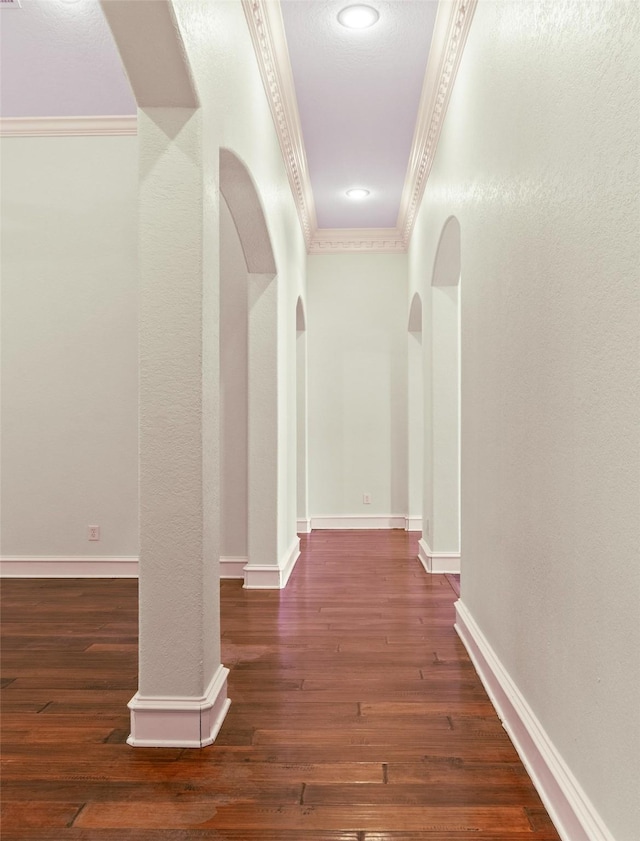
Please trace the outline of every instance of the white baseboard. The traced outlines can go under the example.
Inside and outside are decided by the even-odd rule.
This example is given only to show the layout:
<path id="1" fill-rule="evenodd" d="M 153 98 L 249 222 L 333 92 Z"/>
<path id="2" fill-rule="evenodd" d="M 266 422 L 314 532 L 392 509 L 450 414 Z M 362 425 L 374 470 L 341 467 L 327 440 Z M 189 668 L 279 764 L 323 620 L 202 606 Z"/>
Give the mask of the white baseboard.
<path id="1" fill-rule="evenodd" d="M 231 702 L 227 697 L 227 677 L 230 671 L 223 666 L 219 666 L 204 696 L 198 698 L 147 696 L 135 695 L 128 705 L 131 711 L 131 734 L 126 742 L 132 746 L 200 748 L 213 743 L 223 722 Z"/>
<path id="2" fill-rule="evenodd" d="M 300 541 L 297 535 L 296 536 L 286 553 L 283 559 L 284 562 L 282 566 L 283 571 L 282 576 L 282 582 L 281 587 L 285 587 L 292 573 L 296 563 L 300 555 Z"/>
<path id="3" fill-rule="evenodd" d="M 283 555 L 278 565 L 253 565 L 249 562 L 244 569 L 245 589 L 283 589 L 287 583 L 297 560 L 300 555 L 300 541 L 297 535 L 290 547 Z"/>
<path id="4" fill-rule="evenodd" d="M 349 530 L 406 529 L 406 517 L 398 515 L 367 515 L 361 516 L 357 515 L 349 516 L 338 515 L 338 516 L 311 517 L 311 527 L 315 530 Z"/>
<path id="5" fill-rule="evenodd" d="M 312 529 L 311 522 L 311 518 L 298 518 L 297 521 L 297 534 L 306 534 L 310 533 Z"/>
<path id="6" fill-rule="evenodd" d="M 220 579 L 237 579 L 244 580 L 244 569 L 248 562 L 248 557 L 232 556 L 228 557 L 220 557 Z"/>
<path id="7" fill-rule="evenodd" d="M 418 546 L 418 557 L 426 571 L 431 574 L 453 574 L 460 573 L 460 553 L 448 552 L 436 552 L 432 551 L 424 539 L 420 539 Z"/>
<path id="8" fill-rule="evenodd" d="M 138 578 L 138 557 L 98 557 L 28 556 L 1 556 L 0 561 L 0 577 L 29 578 Z"/>
<path id="9" fill-rule="evenodd" d="M 405 530 L 411 532 L 422 532 L 422 516 L 407 516 L 405 519 Z"/>
<path id="10" fill-rule="evenodd" d="M 588 797 L 568 767 L 546 732 L 462 601 L 456 601 L 456 630 L 467 650 L 491 700 L 532 780 L 561 838 L 565 841 L 615 841 Z"/>

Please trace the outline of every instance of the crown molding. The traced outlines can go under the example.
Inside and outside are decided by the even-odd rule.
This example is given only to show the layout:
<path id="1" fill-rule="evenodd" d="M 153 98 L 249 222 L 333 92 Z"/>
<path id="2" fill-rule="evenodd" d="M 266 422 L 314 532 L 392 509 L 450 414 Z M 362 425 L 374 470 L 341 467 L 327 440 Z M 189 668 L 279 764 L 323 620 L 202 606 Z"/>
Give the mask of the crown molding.
<path id="1" fill-rule="evenodd" d="M 88 136 L 114 136 L 137 135 L 137 115 L 119 116 L 61 117 L 40 117 L 0 118 L 0 136 L 7 137 L 33 137 Z"/>
<path id="2" fill-rule="evenodd" d="M 381 253 L 401 253 L 407 250 L 400 231 L 396 228 L 353 228 L 351 229 L 317 229 L 314 233 L 308 250 L 310 254 L 346 253 L 350 252 Z"/>
<path id="3" fill-rule="evenodd" d="M 242 0 L 243 7 L 262 79 L 274 122 L 286 169 L 296 205 L 306 246 L 309 250 L 313 232 L 317 229 L 315 206 L 310 180 L 285 32 L 280 3 L 267 0 Z"/>
<path id="4" fill-rule="evenodd" d="M 475 8 L 478 0 L 440 0 L 402 196 L 396 229 L 318 229 L 314 203 L 280 4 L 271 0 L 242 0 L 243 6 L 265 90 L 270 107 L 297 209 L 307 249 L 310 254 L 357 252 L 393 253 L 406 251 L 435 154 L 442 125 Z"/>
<path id="5" fill-rule="evenodd" d="M 401 231 L 404 242 L 408 245 L 416 218 L 435 156 L 443 123 L 475 9 L 478 0 L 440 0 L 434 30 L 412 145 L 401 201 L 397 226 Z"/>

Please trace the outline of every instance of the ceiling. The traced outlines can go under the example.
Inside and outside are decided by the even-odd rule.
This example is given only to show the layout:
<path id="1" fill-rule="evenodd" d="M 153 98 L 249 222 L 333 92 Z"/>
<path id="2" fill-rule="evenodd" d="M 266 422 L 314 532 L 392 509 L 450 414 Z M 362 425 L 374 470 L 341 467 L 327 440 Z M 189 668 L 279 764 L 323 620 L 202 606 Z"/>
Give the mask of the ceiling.
<path id="1" fill-rule="evenodd" d="M 21 7 L 2 4 L 0 11 L 0 112 L 3 117 L 27 117 L 125 115 L 136 113 L 136 104 L 111 33 L 97 0 L 21 0 Z"/>
<path id="2" fill-rule="evenodd" d="M 266 0 L 259 3 L 242 0 L 250 29 L 257 24 L 251 14 L 269 17 L 275 43 L 273 56 L 262 55 L 252 32 L 262 74 L 266 83 L 271 59 L 278 65 L 278 76 L 288 88 L 289 116 L 299 172 L 307 197 L 295 195 L 308 246 L 330 244 L 338 229 L 344 241 L 356 230 L 362 240 L 364 228 L 379 236 L 378 250 L 405 250 L 407 236 L 401 230 L 406 220 L 408 187 L 413 188 L 419 115 L 438 4 L 437 0 L 367 0 L 379 13 L 379 20 L 367 30 L 347 29 L 338 22 L 337 15 L 352 0 L 284 0 L 279 4 Z M 1 114 L 3 118 L 108 116 L 136 114 L 136 105 L 109 28 L 97 0 L 20 0 L 21 8 L 12 7 L 12 0 L 3 0 L 0 9 Z M 346 189 L 359 186 L 370 191 L 366 199 L 356 200 L 346 197 Z M 341 250 L 364 250 L 346 245 Z"/>
<path id="3" fill-rule="evenodd" d="M 318 227 L 323 228 L 393 228 L 396 224 L 438 4 L 429 0 L 370 1 L 381 16 L 376 24 L 366 29 L 347 29 L 338 22 L 337 13 L 350 3 L 345 0 L 282 0 L 281 6 L 314 200 Z M 352 200 L 344 192 L 351 187 L 363 187 L 371 192 L 365 200 Z"/>

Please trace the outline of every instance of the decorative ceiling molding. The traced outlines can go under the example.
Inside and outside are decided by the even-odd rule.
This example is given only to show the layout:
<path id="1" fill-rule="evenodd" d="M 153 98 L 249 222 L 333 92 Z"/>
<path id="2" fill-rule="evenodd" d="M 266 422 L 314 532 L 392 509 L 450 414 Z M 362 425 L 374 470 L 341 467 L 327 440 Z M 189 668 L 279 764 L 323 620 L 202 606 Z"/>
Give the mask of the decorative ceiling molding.
<path id="1" fill-rule="evenodd" d="M 243 6 L 265 90 L 272 114 L 288 177 L 295 201 L 306 245 L 309 250 L 313 234 L 317 228 L 315 205 L 311 186 L 286 38 L 280 3 L 267 0 L 242 0 Z"/>
<path id="2" fill-rule="evenodd" d="M 407 246 L 410 238 L 434 159 L 447 108 L 476 6 L 478 0 L 440 0 L 418 113 L 415 130 L 400 207 L 397 225 Z"/>
<path id="3" fill-rule="evenodd" d="M 355 252 L 399 252 L 407 250 L 413 227 L 434 158 L 443 121 L 477 0 L 440 0 L 402 196 L 396 229 L 318 229 L 315 209 L 280 4 L 271 0 L 242 0 L 261 75 L 273 117 L 308 252 L 312 254 Z"/>
<path id="4" fill-rule="evenodd" d="M 309 248 L 309 254 L 345 253 L 349 252 L 380 253 L 401 253 L 407 250 L 400 231 L 396 228 L 389 228 L 333 229 L 325 228 L 323 229 L 316 229 Z"/>
<path id="5" fill-rule="evenodd" d="M 0 118 L 0 137 L 47 137 L 90 136 L 112 136 L 137 135 L 137 115 L 132 115 L 120 116 L 60 117 Z"/>

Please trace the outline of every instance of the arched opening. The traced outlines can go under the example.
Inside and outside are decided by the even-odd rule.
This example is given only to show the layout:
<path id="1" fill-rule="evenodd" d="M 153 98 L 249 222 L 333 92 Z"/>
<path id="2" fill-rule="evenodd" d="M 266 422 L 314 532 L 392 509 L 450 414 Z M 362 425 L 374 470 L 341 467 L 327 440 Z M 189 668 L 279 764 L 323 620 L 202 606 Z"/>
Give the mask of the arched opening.
<path id="1" fill-rule="evenodd" d="M 222 390 L 221 415 L 221 500 L 223 545 L 221 566 L 229 577 L 243 577 L 246 588 L 267 588 L 285 586 L 278 556 L 277 319 L 277 284 L 275 260 L 261 203 L 251 176 L 240 159 L 228 149 L 220 149 L 221 231 L 221 302 L 220 357 Z"/>
<path id="2" fill-rule="evenodd" d="M 435 256 L 431 287 L 430 393 L 425 404 L 425 471 L 423 515 L 423 537 L 420 543 L 420 557 L 429 572 L 458 574 L 460 570 L 460 293 L 461 249 L 460 226 L 457 219 L 452 216 L 444 224 Z"/>
<path id="3" fill-rule="evenodd" d="M 220 494 L 220 577 L 244 579 L 244 568 L 248 562 L 248 306 L 247 267 L 240 239 L 226 200 L 221 195 L 220 204 Z"/>
<path id="4" fill-rule="evenodd" d="M 219 166 L 220 190 L 230 210 L 242 246 L 248 273 L 276 276 L 276 267 L 270 237 L 259 196 L 253 181 L 244 163 L 232 151 L 222 148 L 219 154 Z"/>
<path id="5" fill-rule="evenodd" d="M 308 510 L 308 487 L 307 466 L 308 462 L 307 443 L 307 347 L 306 316 L 303 298 L 298 297 L 295 316 L 296 320 L 296 463 L 297 504 L 296 513 L 298 534 L 308 534 L 311 530 L 310 520 Z"/>
<path id="6" fill-rule="evenodd" d="M 417 291 L 411 301 L 408 323 L 408 506 L 407 531 L 422 531 L 423 485 L 424 466 L 423 462 L 424 440 L 424 374 L 422 336 L 423 320 L 422 298 Z"/>

